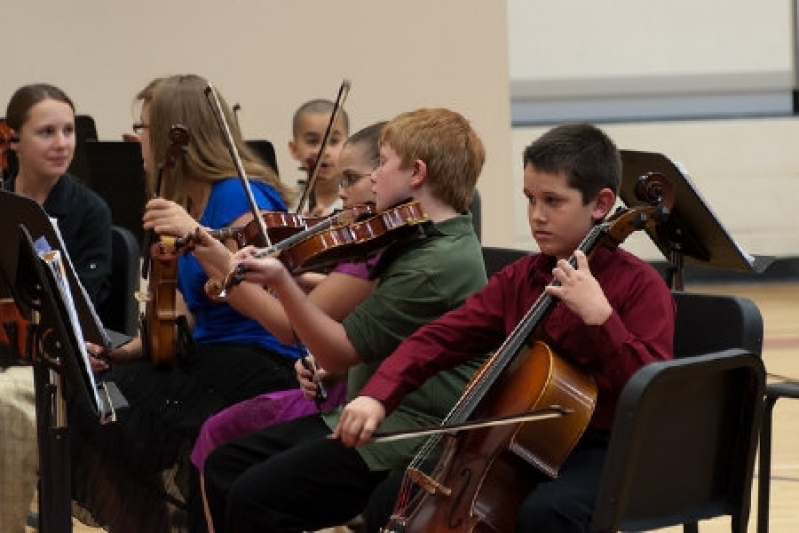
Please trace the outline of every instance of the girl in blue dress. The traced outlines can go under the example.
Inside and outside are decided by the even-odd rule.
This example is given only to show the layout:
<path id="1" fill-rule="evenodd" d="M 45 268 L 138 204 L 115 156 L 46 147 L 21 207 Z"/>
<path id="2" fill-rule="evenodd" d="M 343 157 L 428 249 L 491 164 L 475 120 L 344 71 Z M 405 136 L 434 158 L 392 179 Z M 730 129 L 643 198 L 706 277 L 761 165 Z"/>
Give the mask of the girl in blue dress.
<path id="1" fill-rule="evenodd" d="M 189 472 L 187 456 L 203 422 L 219 410 L 259 394 L 298 387 L 293 363 L 304 354 L 302 346 L 284 344 L 255 321 L 243 316 L 230 305 L 209 299 L 203 289 L 210 275 L 190 252 L 178 256 L 175 307 L 179 324 L 175 350 L 160 349 L 156 366 L 148 355 L 148 335 L 141 335 L 125 346 L 104 353 L 92 361 L 95 370 L 117 384 L 131 407 L 118 423 L 100 426 L 88 419 L 79 425 L 81 446 L 75 446 L 74 458 L 82 467 L 73 471 L 73 495 L 90 519 L 114 532 L 157 532 L 174 530 L 176 518 L 185 522 L 185 510 L 194 506 L 194 495 L 187 494 Z M 143 227 L 158 236 L 184 237 L 200 226 L 213 229 L 242 226 L 253 220 L 249 201 L 224 137 L 205 94 L 208 81 L 194 74 L 155 79 L 136 95 L 141 105 L 140 120 L 133 126 L 141 145 L 144 165 L 153 197 L 145 206 Z M 275 171 L 258 159 L 245 145 L 228 106 L 220 96 L 220 106 L 225 114 L 258 208 L 265 211 L 285 211 L 294 197 L 292 189 L 281 183 Z M 184 126 L 189 135 L 184 151 L 168 168 L 159 173 L 159 166 L 174 153 L 174 140 L 169 136 L 174 125 Z M 143 321 L 153 327 L 152 316 Z M 160 190 L 154 190 L 160 173 Z"/>

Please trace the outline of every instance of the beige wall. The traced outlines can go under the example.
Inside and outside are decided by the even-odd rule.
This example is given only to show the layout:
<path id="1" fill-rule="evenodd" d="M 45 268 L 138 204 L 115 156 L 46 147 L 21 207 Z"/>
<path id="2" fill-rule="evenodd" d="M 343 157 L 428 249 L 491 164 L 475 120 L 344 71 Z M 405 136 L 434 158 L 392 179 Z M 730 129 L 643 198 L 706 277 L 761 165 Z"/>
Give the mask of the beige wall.
<path id="1" fill-rule="evenodd" d="M 600 2 L 581 0 L 565 2 L 557 0 L 507 0 L 509 17 L 509 71 L 514 90 L 532 98 L 567 98 L 576 96 L 662 94 L 709 90 L 736 92 L 768 88 L 790 88 L 793 81 L 793 28 L 792 7 L 796 0 L 770 0 L 763 2 L 739 0 L 607 0 Z"/>
<path id="2" fill-rule="evenodd" d="M 783 110 L 785 118 L 619 123 L 601 124 L 621 148 L 662 153 L 684 165 L 698 190 L 737 243 L 750 253 L 783 257 L 799 255 L 799 231 L 794 216 L 799 187 L 799 118 L 789 116 L 796 76 L 794 32 L 795 0 L 752 2 L 741 0 L 624 0 L 560 2 L 556 0 L 507 0 L 509 20 L 509 73 L 513 103 L 534 102 L 543 111 L 549 103 L 563 109 L 591 111 L 585 102 L 600 106 L 610 101 L 641 110 L 642 114 L 677 113 L 677 107 L 693 101 L 695 115 L 713 116 L 713 105 L 731 105 L 727 114 L 742 113 L 752 95 L 777 96 L 767 103 Z M 515 128 L 512 134 L 512 160 L 515 188 L 521 188 L 520 155 L 524 147 L 547 128 L 543 127 Z M 527 227 L 524 200 L 518 193 L 514 197 L 514 246 L 533 248 Z M 644 234 L 631 236 L 624 245 L 649 259 L 663 259 Z M 571 111 L 572 120 L 580 119 L 579 111 Z"/>
<path id="3" fill-rule="evenodd" d="M 0 93 L 2 102 L 21 84 L 44 80 L 64 87 L 82 112 L 95 115 L 101 139 L 117 139 L 135 118 L 131 104 L 134 93 L 152 77 L 179 72 L 196 72 L 209 77 L 231 103 L 239 102 L 242 127 L 249 138 L 267 138 L 275 142 L 283 175 L 290 180 L 298 176 L 285 148 L 292 112 L 302 101 L 319 96 L 333 98 L 343 77 L 354 83 L 347 104 L 355 128 L 419 106 L 448 106 L 469 116 L 487 145 L 488 159 L 479 187 L 482 196 L 484 243 L 532 248 L 521 193 L 521 150 L 545 128 L 509 128 L 509 80 L 562 91 L 579 79 L 597 84 L 578 85 L 586 95 L 608 87 L 606 78 L 642 81 L 629 87 L 634 93 L 653 89 L 652 80 L 696 78 L 714 82 L 766 80 L 768 86 L 781 87 L 792 77 L 789 1 L 757 3 L 710 0 L 699 5 L 691 0 L 612 0 L 611 5 L 583 0 L 579 8 L 556 0 L 509 0 L 505 2 L 478 0 L 248 0 L 144 0 L 128 2 L 24 0 L 4 5 L 0 45 L 4 51 Z M 735 239 L 749 252 L 770 255 L 799 255 L 793 203 L 799 196 L 798 122 L 797 118 L 615 124 L 605 126 L 621 148 L 661 152 L 686 165 L 699 189 Z M 646 256 L 658 257 L 644 239 L 632 237 L 627 245 Z"/>
<path id="4" fill-rule="evenodd" d="M 132 100 L 135 92 L 155 76 L 192 71 L 209 77 L 231 104 L 241 104 L 240 121 L 247 138 L 267 138 L 275 143 L 282 175 L 289 180 L 299 176 L 285 148 L 294 109 L 309 98 L 335 97 L 342 79 L 351 78 L 352 88 L 346 105 L 355 129 L 417 107 L 443 106 L 458 110 L 470 119 L 487 146 L 488 160 L 479 186 L 485 209 L 492 213 L 484 234 L 489 241 L 510 244 L 512 213 L 504 208 L 510 200 L 510 130 L 505 3 L 496 1 L 474 0 L 338 0 L 141 0 L 134 2 L 83 0 L 56 2 L 49 0 L 5 1 L 0 39 L 3 69 L 0 79 L 0 98 L 4 103 L 19 85 L 42 80 L 63 87 L 75 101 L 80 112 L 94 115 L 101 140 L 116 139 L 129 128 L 134 118 Z"/>
<path id="5" fill-rule="evenodd" d="M 651 124 L 616 124 L 600 125 L 617 142 L 618 148 L 661 153 L 682 164 L 699 192 L 734 240 L 748 253 L 781 257 L 799 255 L 799 225 L 795 218 L 799 187 L 799 118 L 790 118 L 655 123 Z M 517 247 L 534 248 L 527 227 L 524 199 L 517 195 L 514 207 L 516 233 L 515 242 Z M 630 236 L 624 246 L 649 259 L 664 259 L 644 234 Z M 513 131 L 513 152 L 521 154 L 525 146 L 547 128 L 524 128 Z M 515 187 L 521 188 L 521 171 L 514 176 Z"/>

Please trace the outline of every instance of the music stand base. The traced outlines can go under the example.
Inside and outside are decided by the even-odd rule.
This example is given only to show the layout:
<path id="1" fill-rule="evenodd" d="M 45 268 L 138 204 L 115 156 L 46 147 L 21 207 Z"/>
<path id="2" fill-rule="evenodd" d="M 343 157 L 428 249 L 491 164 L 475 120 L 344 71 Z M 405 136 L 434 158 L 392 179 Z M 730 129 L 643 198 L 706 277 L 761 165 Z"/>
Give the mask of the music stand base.
<path id="1" fill-rule="evenodd" d="M 36 408 L 39 455 L 39 533 L 58 533 L 71 531 L 71 477 L 70 454 L 70 433 L 68 426 L 59 426 L 53 415 L 54 409 L 65 409 L 65 404 L 59 385 L 53 382 L 52 375 L 53 371 L 42 362 L 36 362 L 34 366 L 34 385 L 36 393 Z"/>

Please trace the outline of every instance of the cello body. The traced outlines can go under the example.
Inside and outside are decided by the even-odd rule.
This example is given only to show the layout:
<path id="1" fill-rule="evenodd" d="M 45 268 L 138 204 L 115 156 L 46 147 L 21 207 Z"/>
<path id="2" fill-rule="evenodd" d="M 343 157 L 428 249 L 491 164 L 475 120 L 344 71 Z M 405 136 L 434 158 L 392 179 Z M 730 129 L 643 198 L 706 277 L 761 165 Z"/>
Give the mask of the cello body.
<path id="1" fill-rule="evenodd" d="M 388 525 L 385 531 L 428 532 L 483 532 L 508 533 L 514 530 L 516 512 L 524 498 L 535 486 L 529 469 L 537 468 L 553 478 L 581 437 L 592 415 L 596 399 L 596 386 L 590 378 L 559 357 L 545 343 L 537 342 L 518 354 L 513 366 L 507 370 L 486 399 L 486 408 L 477 413 L 478 418 L 491 418 L 556 405 L 571 411 L 567 415 L 545 420 L 475 430 L 448 437 L 442 456 L 432 476 L 436 479 L 437 487 L 421 486 L 426 491 L 418 494 L 424 501 L 399 523 Z M 488 362 L 477 373 L 471 382 L 478 381 Z M 445 471 L 444 477 L 437 477 L 437 471 Z"/>

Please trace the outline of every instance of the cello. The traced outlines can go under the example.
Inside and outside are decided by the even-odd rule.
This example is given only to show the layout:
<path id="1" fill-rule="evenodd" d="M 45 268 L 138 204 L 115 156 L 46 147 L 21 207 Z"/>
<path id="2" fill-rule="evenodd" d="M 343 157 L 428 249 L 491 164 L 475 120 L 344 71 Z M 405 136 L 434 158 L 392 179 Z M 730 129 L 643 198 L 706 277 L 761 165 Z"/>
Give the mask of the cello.
<path id="1" fill-rule="evenodd" d="M 442 425 L 450 428 L 471 420 L 508 418 L 508 423 L 483 427 L 464 433 L 448 432 L 428 439 L 408 467 L 393 513 L 383 532 L 478 532 L 507 533 L 514 530 L 516 514 L 523 500 L 535 486 L 534 476 L 528 474 L 532 467 L 553 478 L 583 434 L 591 418 L 596 400 L 596 387 L 592 379 L 555 354 L 546 344 L 536 340 L 536 334 L 558 300 L 544 291 L 523 317 L 500 348 L 480 367 Z M 673 195 L 668 181 L 660 173 L 641 177 L 637 191 L 650 204 L 632 209 L 620 208 L 610 219 L 593 227 L 578 248 L 590 259 L 600 247 L 615 248 L 635 231 L 654 227 L 667 217 L 673 203 Z M 564 416 L 547 417 L 530 423 L 520 423 L 514 414 L 545 409 L 559 410 Z M 426 474 L 420 467 L 439 450 L 439 444 L 443 449 L 431 474 Z M 412 483 L 422 489 L 412 494 Z M 572 256 L 570 263 L 576 267 L 576 259 Z"/>
<path id="2" fill-rule="evenodd" d="M 140 330 L 143 354 L 156 366 L 171 364 L 175 357 L 176 345 L 178 338 L 178 317 L 176 309 L 177 299 L 177 257 L 164 257 L 159 253 L 163 246 L 160 241 L 154 242 L 157 238 L 152 230 L 146 236 L 142 249 L 145 255 L 142 265 L 142 278 L 148 281 L 147 293 L 137 295 L 138 301 L 145 301 L 145 311 L 140 318 Z M 171 144 L 166 153 L 165 161 L 159 165 L 155 188 L 156 196 L 160 193 L 164 172 L 171 171 L 186 151 L 189 140 L 189 134 L 186 126 L 176 125 L 170 129 L 169 137 Z"/>

